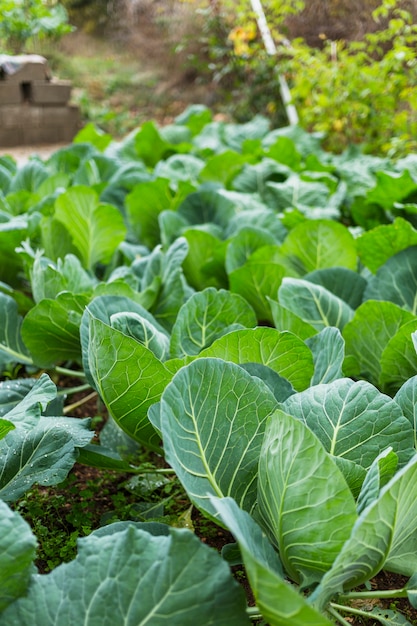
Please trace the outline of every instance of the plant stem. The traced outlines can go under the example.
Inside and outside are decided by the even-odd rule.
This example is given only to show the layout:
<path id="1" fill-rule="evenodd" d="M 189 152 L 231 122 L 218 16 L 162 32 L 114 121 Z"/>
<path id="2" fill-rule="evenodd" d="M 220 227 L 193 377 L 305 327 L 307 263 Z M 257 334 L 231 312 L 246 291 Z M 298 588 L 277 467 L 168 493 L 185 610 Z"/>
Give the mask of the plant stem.
<path id="1" fill-rule="evenodd" d="M 97 396 L 97 392 L 94 391 L 88 395 L 70 405 L 66 406 L 63 410 L 63 414 L 65 415 L 71 412 L 75 409 L 87 402 L 91 399 Z"/>
<path id="2" fill-rule="evenodd" d="M 348 606 L 340 605 L 336 603 L 331 602 L 330 604 L 329 611 L 333 609 L 338 609 L 342 611 L 357 615 L 370 619 L 374 618 L 375 620 L 375 615 L 370 614 L 372 613 Z"/>
<path id="3" fill-rule="evenodd" d="M 357 598 L 392 598 L 407 597 L 407 591 L 405 588 L 389 590 L 381 590 L 362 592 L 350 592 L 346 594 L 341 595 L 340 598 L 343 602 L 344 601 Z"/>
<path id="4" fill-rule="evenodd" d="M 329 608 L 328 606 L 328 612 L 336 618 L 339 623 L 343 626 L 351 626 L 351 624 L 344 619 L 331 605 Z"/>
<path id="5" fill-rule="evenodd" d="M 258 619 L 262 619 L 262 615 L 260 614 L 259 610 L 260 609 L 256 606 L 252 607 L 248 607 L 246 608 L 246 612 L 250 619 L 253 620 Z"/>
<path id="6" fill-rule="evenodd" d="M 73 377 L 85 379 L 86 377 L 85 372 L 83 371 L 76 371 L 65 368 L 60 366 L 55 366 L 54 371 L 60 374 L 61 374 Z"/>
<path id="7" fill-rule="evenodd" d="M 67 388 L 59 387 L 59 391 L 57 392 L 57 396 L 70 395 L 80 392 L 87 391 L 85 390 L 91 389 L 91 386 L 87 383 L 83 384 L 76 387 Z"/>
<path id="8" fill-rule="evenodd" d="M 143 468 L 138 467 L 133 469 L 139 474 L 148 474 L 146 473 L 155 474 L 170 474 L 174 475 L 175 473 L 174 469 L 168 468 L 162 468 L 160 469 L 156 468 L 152 469 L 152 468 L 147 469 L 143 469 Z"/>

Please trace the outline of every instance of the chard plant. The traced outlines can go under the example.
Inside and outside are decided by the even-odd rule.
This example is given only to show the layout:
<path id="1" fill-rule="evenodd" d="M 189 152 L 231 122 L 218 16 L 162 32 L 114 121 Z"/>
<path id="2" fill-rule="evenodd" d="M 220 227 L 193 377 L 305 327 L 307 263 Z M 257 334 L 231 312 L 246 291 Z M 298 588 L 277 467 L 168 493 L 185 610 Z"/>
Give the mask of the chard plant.
<path id="1" fill-rule="evenodd" d="M 149 122 L 119 143 L 88 126 L 71 146 L 61 149 L 44 162 L 35 157 L 20 168 L 9 156 L 0 158 L 0 363 L 4 379 L 0 384 L 0 577 L 0 626 L 35 624 L 246 624 L 262 620 L 271 625 L 346 624 L 355 616 L 385 624 L 409 623 L 404 615 L 377 603 L 387 598 L 406 598 L 415 609 L 417 521 L 416 499 L 417 296 L 416 163 L 414 155 L 395 161 L 351 151 L 336 156 L 322 150 L 320 137 L 297 128 L 272 129 L 261 116 L 244 125 L 214 121 L 206 107 L 194 106 L 163 129 Z M 87 389 L 101 397 L 118 435 L 160 457 L 181 482 L 193 506 L 211 521 L 231 531 L 237 541 L 218 554 L 189 531 L 154 522 L 121 522 L 104 526 L 79 540 L 78 557 L 41 576 L 35 567 L 36 537 L 13 506 L 32 485 L 56 485 L 65 479 L 76 461 L 95 467 L 140 475 L 146 471 L 107 437 L 96 443 L 88 420 L 70 418 L 71 408 L 54 382 L 64 375 L 74 381 L 74 390 Z M 370 588 L 370 582 L 382 569 L 402 575 L 408 580 L 400 589 L 384 592 Z M 256 604 L 248 608 L 244 592 L 231 574 L 229 564 L 244 564 Z M 377 602 L 371 611 L 354 601 L 373 597 Z"/>

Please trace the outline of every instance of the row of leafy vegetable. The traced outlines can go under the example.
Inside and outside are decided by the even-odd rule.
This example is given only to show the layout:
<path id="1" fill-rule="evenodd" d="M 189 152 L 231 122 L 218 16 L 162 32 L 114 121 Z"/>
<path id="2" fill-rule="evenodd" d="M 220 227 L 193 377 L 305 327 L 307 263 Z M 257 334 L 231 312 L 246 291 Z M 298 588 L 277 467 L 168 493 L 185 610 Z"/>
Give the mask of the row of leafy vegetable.
<path id="1" fill-rule="evenodd" d="M 243 624 L 262 617 L 269 625 L 347 623 L 343 615 L 348 611 L 389 624 L 409 623 L 401 614 L 376 608 L 369 612 L 349 605 L 352 598 L 380 592 L 353 591 L 384 568 L 411 578 L 406 588 L 389 593 L 405 596 L 416 606 L 417 538 L 416 448 L 417 346 L 417 158 L 412 155 L 396 162 L 361 154 L 358 149 L 336 156 L 320 150 L 320 137 L 295 128 L 272 130 L 260 116 L 244 125 L 213 121 L 207 108 L 194 105 L 169 126 L 159 129 L 149 122 L 119 143 L 87 126 L 72 145 L 60 150 L 44 162 L 36 158 L 20 168 L 10 157 L 0 157 L 0 362 L 6 382 L 0 383 L 0 499 L 14 503 L 35 483 L 52 486 L 62 481 L 77 460 L 98 467 L 141 472 L 116 450 L 93 444 L 89 421 L 65 416 L 64 399 L 48 375 L 69 374 L 97 390 L 115 423 L 133 440 L 165 457 L 199 510 L 234 533 L 239 547 L 227 545 L 221 558 L 189 532 L 154 523 L 121 523 L 102 528 L 80 541 L 78 558 L 41 577 L 32 566 L 37 543 L 25 521 L 2 503 L 0 624 Z M 245 565 L 257 605 L 247 609 L 243 593 L 231 575 L 226 561 Z"/>

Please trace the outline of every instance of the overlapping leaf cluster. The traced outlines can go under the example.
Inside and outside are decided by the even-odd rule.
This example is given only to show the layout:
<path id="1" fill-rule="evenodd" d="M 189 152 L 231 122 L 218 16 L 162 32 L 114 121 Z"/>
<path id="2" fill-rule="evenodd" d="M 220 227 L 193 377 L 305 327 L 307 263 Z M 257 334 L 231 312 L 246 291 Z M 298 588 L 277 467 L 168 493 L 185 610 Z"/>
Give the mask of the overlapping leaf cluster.
<path id="1" fill-rule="evenodd" d="M 137 523 L 101 529 L 81 542 L 78 559 L 42 577 L 32 571 L 34 538 L 17 515 L 2 506 L 2 529 L 17 525 L 22 567 L 10 576 L 16 556 L 0 545 L 5 574 L 0 624 L 50 624 L 91 623 L 245 624 L 257 609 L 270 625 L 342 623 L 350 592 L 384 568 L 411 578 L 407 588 L 399 590 L 415 605 L 415 576 L 417 570 L 416 439 L 417 353 L 417 161 L 413 155 L 395 162 L 350 151 L 337 157 L 320 149 L 320 137 L 292 127 L 271 131 L 262 117 L 243 125 L 214 121 L 205 107 L 191 107 L 171 125 L 161 129 L 148 122 L 119 144 L 87 127 L 74 144 L 55 153 L 46 163 L 34 158 L 19 169 L 11 158 L 0 158 L 0 317 L 0 356 L 3 373 L 10 376 L 18 366 L 33 375 L 40 370 L 74 372 L 97 390 L 114 421 L 130 438 L 161 455 L 175 471 L 196 508 L 235 534 L 258 607 L 248 611 L 224 560 L 199 543 L 190 532 Z M 21 378 L 0 384 L 0 498 L 12 502 L 34 483 L 56 484 L 66 476 L 76 459 L 101 467 L 129 469 L 129 462 L 102 446 L 92 445 L 88 423 L 63 416 L 63 404 L 47 374 L 39 378 Z M 375 609 L 371 616 L 385 624 L 392 617 Z"/>

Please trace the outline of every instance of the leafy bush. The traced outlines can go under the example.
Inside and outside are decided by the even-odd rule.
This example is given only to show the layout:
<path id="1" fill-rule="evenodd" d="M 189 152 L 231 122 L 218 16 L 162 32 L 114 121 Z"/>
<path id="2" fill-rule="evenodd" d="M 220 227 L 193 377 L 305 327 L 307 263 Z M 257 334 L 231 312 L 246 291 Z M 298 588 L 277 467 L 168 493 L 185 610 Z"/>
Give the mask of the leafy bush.
<path id="1" fill-rule="evenodd" d="M 404 155 L 416 148 L 415 138 L 417 127 L 417 102 L 415 96 L 415 88 L 417 80 L 417 59 L 416 55 L 417 25 L 413 24 L 411 13 L 395 8 L 387 27 L 364 36 L 363 41 L 344 42 L 326 42 L 323 49 L 313 49 L 299 40 L 292 43 L 291 60 L 285 65 L 292 85 L 291 92 L 303 125 L 311 130 L 325 131 L 328 137 L 327 146 L 331 149 L 341 151 L 349 144 L 364 143 L 366 151 L 398 155 Z M 376 19 L 387 11 L 382 7 L 374 13 Z"/>
<path id="2" fill-rule="evenodd" d="M 0 0 L 0 39 L 5 49 L 13 53 L 21 53 L 36 40 L 54 40 L 59 38 L 64 34 L 71 31 L 72 27 L 68 23 L 68 16 L 62 4 L 55 2 L 51 4 L 45 0 Z"/>
<path id="3" fill-rule="evenodd" d="M 207 68 L 212 76 L 232 92 L 231 109 L 239 121 L 245 121 L 258 112 L 268 115 L 276 125 L 282 123 L 283 112 L 279 104 L 277 70 L 286 76 L 303 126 L 310 131 L 326 132 L 326 146 L 333 151 L 341 151 L 351 144 L 364 143 L 367 152 L 402 156 L 415 148 L 417 104 L 415 100 L 417 26 L 413 23 L 414 13 L 402 8 L 403 2 L 382 2 L 372 14 L 381 27 L 367 34 L 359 41 L 349 41 L 343 37 L 336 41 L 327 40 L 325 32 L 321 35 L 323 45 L 311 46 L 300 38 L 286 39 L 286 19 L 303 8 L 304 2 L 270 2 L 266 3 L 267 18 L 278 47 L 278 57 L 271 60 L 265 52 L 256 27 L 255 18 L 247 6 L 232 3 L 210 4 L 205 10 L 207 18 L 203 24 L 200 39 L 205 56 L 195 55 L 200 68 Z M 332 8 L 336 14 L 342 10 L 338 5 Z M 257 85 L 262 83 L 263 89 L 258 92 Z"/>

